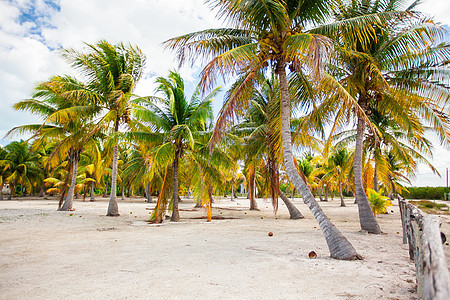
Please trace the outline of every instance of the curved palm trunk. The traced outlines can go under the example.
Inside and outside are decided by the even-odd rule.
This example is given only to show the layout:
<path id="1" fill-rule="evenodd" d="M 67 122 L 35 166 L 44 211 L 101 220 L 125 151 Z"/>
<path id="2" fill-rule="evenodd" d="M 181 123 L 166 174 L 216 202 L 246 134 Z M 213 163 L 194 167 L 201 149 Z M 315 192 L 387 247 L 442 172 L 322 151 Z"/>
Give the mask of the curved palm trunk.
<path id="1" fill-rule="evenodd" d="M 304 202 L 312 212 L 320 227 L 324 235 L 332 258 L 347 260 L 360 259 L 361 257 L 356 251 L 352 245 L 335 226 L 325 214 L 314 198 L 311 192 L 298 173 L 294 164 L 293 155 L 291 145 L 291 138 L 290 117 L 291 111 L 287 78 L 285 70 L 285 63 L 279 62 L 276 69 L 276 73 L 279 77 L 281 94 L 282 108 L 282 143 L 284 155 L 284 161 L 287 174 L 290 180 L 301 194 Z"/>
<path id="2" fill-rule="evenodd" d="M 73 153 L 71 158 L 72 162 L 72 171 L 70 187 L 62 207 L 58 210 L 63 211 L 73 210 L 73 200 L 77 174 L 77 168 L 78 162 L 80 158 L 80 153 Z"/>
<path id="3" fill-rule="evenodd" d="M 178 177 L 179 156 L 178 151 L 176 151 L 175 156 L 175 158 L 173 164 L 174 175 L 173 192 L 173 210 L 171 218 L 171 221 L 176 222 L 178 222 L 180 219 L 178 205 L 179 194 L 178 187 L 179 186 Z"/>
<path id="4" fill-rule="evenodd" d="M 343 182 L 339 181 L 339 193 L 341 202 L 340 206 L 342 207 L 346 207 L 345 201 L 344 200 L 342 187 L 342 183 Z"/>
<path id="5" fill-rule="evenodd" d="M 304 217 L 301 213 L 293 204 L 283 192 L 279 189 L 278 193 L 280 197 L 285 204 L 288 210 L 290 215 L 290 219 L 303 219 Z"/>
<path id="6" fill-rule="evenodd" d="M 354 158 L 354 169 L 355 191 L 355 200 L 358 206 L 359 217 L 361 229 L 373 234 L 380 234 L 381 232 L 379 225 L 371 209 L 367 198 L 364 189 L 362 179 L 362 166 L 363 146 L 363 142 L 365 126 L 365 120 L 362 116 L 358 116 L 355 151 Z M 360 104 L 361 108 L 364 109 L 364 107 Z"/>
<path id="7" fill-rule="evenodd" d="M 118 156 L 118 145 L 114 145 L 114 149 L 112 167 L 111 185 L 111 189 L 109 203 L 108 207 L 107 216 L 119 216 L 117 200 L 116 193 L 117 186 Z"/>

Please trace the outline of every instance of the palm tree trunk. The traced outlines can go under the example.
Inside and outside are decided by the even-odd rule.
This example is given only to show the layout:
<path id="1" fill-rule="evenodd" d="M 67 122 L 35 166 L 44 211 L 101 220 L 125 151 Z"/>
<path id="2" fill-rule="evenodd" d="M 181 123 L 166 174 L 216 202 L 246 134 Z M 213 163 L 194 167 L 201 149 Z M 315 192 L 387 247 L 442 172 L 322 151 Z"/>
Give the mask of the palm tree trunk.
<path id="1" fill-rule="evenodd" d="M 235 181 L 233 178 L 231 181 L 231 201 L 234 202 L 235 190 L 234 186 L 235 182 Z"/>
<path id="2" fill-rule="evenodd" d="M 43 182 L 40 188 L 40 192 L 39 197 L 44 197 L 45 195 L 44 183 Z"/>
<path id="3" fill-rule="evenodd" d="M 396 195 L 396 188 L 393 180 L 391 176 L 389 174 L 390 184 L 391 182 L 392 191 L 390 197 L 391 200 L 394 200 Z"/>
<path id="4" fill-rule="evenodd" d="M 283 192 L 282 192 L 280 188 L 278 193 L 280 197 L 285 204 L 288 210 L 290 215 L 290 219 L 303 219 L 304 217 L 301 213 L 293 204 Z"/>
<path id="5" fill-rule="evenodd" d="M 111 185 L 111 189 L 109 203 L 107 212 L 107 216 L 119 216 L 118 207 L 116 196 L 117 183 L 118 157 L 118 145 L 114 145 L 114 149 L 112 167 Z"/>
<path id="6" fill-rule="evenodd" d="M 319 196 L 320 201 L 323 201 L 322 195 L 323 191 L 323 187 L 321 186 L 319 186 L 319 192 L 318 190 Z"/>
<path id="7" fill-rule="evenodd" d="M 329 188 L 327 184 L 325 187 L 325 192 L 324 201 L 328 202 L 328 196 Z"/>
<path id="8" fill-rule="evenodd" d="M 362 179 L 362 166 L 363 146 L 363 142 L 365 126 L 365 120 L 363 116 L 358 116 L 355 151 L 354 158 L 354 169 L 355 191 L 356 192 L 355 196 L 358 207 L 359 216 L 361 229 L 373 234 L 380 234 L 381 232 L 379 225 L 371 209 L 367 198 L 364 189 Z M 365 100 L 364 96 L 360 96 L 359 104 L 364 111 L 365 108 Z"/>
<path id="9" fill-rule="evenodd" d="M 346 207 L 345 201 L 344 200 L 342 187 L 342 183 L 343 182 L 339 181 L 339 193 L 341 201 L 341 202 L 340 206 L 342 207 Z"/>
<path id="10" fill-rule="evenodd" d="M 77 167 L 79 159 L 79 155 L 73 154 L 72 163 L 72 175 L 69 190 L 65 199 L 64 203 L 60 209 L 58 210 L 63 211 L 73 210 L 73 200 L 77 174 Z"/>
<path id="11" fill-rule="evenodd" d="M 148 182 L 145 187 L 145 191 L 147 202 L 148 203 L 152 203 L 152 201 L 153 203 L 150 189 L 150 182 Z"/>
<path id="12" fill-rule="evenodd" d="M 249 172 L 249 183 L 248 194 L 250 202 L 250 210 L 258 210 L 257 201 L 256 203 L 255 196 L 255 176 L 253 167 L 249 167 L 251 168 Z"/>
<path id="13" fill-rule="evenodd" d="M 226 187 L 226 180 L 224 180 L 224 198 L 228 197 L 227 196 Z"/>
<path id="14" fill-rule="evenodd" d="M 9 189 L 8 198 L 6 199 L 11 200 L 12 199 L 12 195 L 13 189 L 11 188 L 16 185 L 14 184 L 12 187 L 10 183 L 9 185 Z"/>
<path id="15" fill-rule="evenodd" d="M 90 202 L 94 202 L 95 200 L 95 195 L 94 186 L 94 182 L 91 183 L 90 192 Z"/>
<path id="16" fill-rule="evenodd" d="M 174 175 L 173 194 L 173 210 L 171 218 L 171 221 L 176 222 L 178 222 L 180 219 L 178 205 L 178 200 L 179 196 L 178 187 L 179 184 L 178 179 L 178 175 L 179 153 L 178 149 L 175 153 L 175 156 L 173 164 Z"/>
<path id="17" fill-rule="evenodd" d="M 375 158 L 374 169 L 374 177 L 373 179 L 374 189 L 378 194 L 379 190 L 379 183 L 377 171 L 377 162 Z"/>
<path id="18" fill-rule="evenodd" d="M 107 196 L 107 192 L 109 183 L 108 180 L 108 176 L 106 176 L 105 183 L 105 187 L 104 192 L 102 196 L 104 198 L 108 197 Z"/>
<path id="19" fill-rule="evenodd" d="M 290 180 L 301 194 L 304 202 L 312 212 L 320 227 L 324 235 L 332 258 L 347 260 L 360 259 L 361 257 L 356 251 L 352 245 L 335 226 L 325 214 L 314 198 L 306 184 L 298 173 L 294 163 L 291 142 L 291 129 L 290 125 L 291 113 L 288 84 L 285 68 L 287 64 L 279 61 L 276 68 L 276 73 L 279 77 L 282 106 L 282 142 L 286 172 Z"/>
<path id="20" fill-rule="evenodd" d="M 208 189 L 209 205 L 208 203 L 209 207 L 210 209 L 213 202 L 214 204 L 213 193 L 213 189 L 211 184 L 209 184 Z"/>
<path id="21" fill-rule="evenodd" d="M 4 185 L 3 182 L 0 186 L 0 200 L 4 200 L 3 197 L 3 189 Z"/>
<path id="22" fill-rule="evenodd" d="M 68 172 L 65 179 L 63 187 L 61 189 L 60 193 L 60 197 L 58 205 L 58 210 L 60 210 L 62 206 L 63 202 L 65 198 L 66 191 L 68 182 L 69 182 L 70 176 L 70 172 L 69 172 Z M 71 165 L 69 162 L 69 166 Z M 70 169 L 68 170 L 70 171 Z"/>
<path id="23" fill-rule="evenodd" d="M 122 185 L 121 192 L 121 200 L 125 200 L 125 187 L 126 186 Z M 151 195 L 150 196 L 151 198 Z"/>

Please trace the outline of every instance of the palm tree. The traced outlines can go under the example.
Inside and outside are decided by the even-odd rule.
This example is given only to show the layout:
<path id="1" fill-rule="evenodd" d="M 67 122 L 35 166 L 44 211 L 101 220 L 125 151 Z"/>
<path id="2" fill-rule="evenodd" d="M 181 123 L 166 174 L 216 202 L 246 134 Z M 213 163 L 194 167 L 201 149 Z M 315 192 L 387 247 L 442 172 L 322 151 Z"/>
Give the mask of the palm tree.
<path id="1" fill-rule="evenodd" d="M 221 0 L 211 0 L 212 7 L 218 10 L 218 14 L 229 20 L 234 28 L 204 30 L 171 39 L 166 42 L 166 47 L 176 49 L 181 63 L 189 59 L 193 61 L 199 57 L 210 61 L 202 71 L 202 86 L 206 89 L 213 85 L 218 75 L 229 76 L 239 76 L 237 82 L 238 86 L 230 96 L 226 104 L 222 109 L 215 130 L 215 136 L 212 141 L 212 146 L 228 120 L 240 116 L 250 96 L 259 72 L 272 67 L 280 83 L 282 122 L 282 144 L 285 168 L 290 180 L 302 195 L 305 202 L 312 211 L 324 234 L 330 250 L 331 257 L 341 259 L 354 259 L 360 257 L 353 247 L 325 215 L 305 183 L 297 172 L 294 162 L 291 144 L 291 102 L 286 71 L 288 66 L 302 78 L 306 78 L 308 73 L 317 79 L 321 78 L 321 67 L 330 50 L 331 41 L 327 38 L 304 29 L 312 24 L 317 24 L 327 19 L 332 7 L 328 1 L 304 1 L 300 2 L 273 0 L 251 0 L 243 1 Z M 325 27 L 324 32 L 358 27 L 361 36 L 365 36 L 372 31 L 362 26 L 361 19 L 355 22 L 347 21 Z M 346 97 L 349 102 L 354 98 Z"/>
<path id="2" fill-rule="evenodd" d="M 127 157 L 127 160 L 124 164 L 122 174 L 123 185 L 133 190 L 139 189 L 143 186 L 146 194 L 147 202 L 149 203 L 153 202 L 151 196 L 154 187 L 158 187 L 162 184 L 161 175 L 159 172 L 153 174 L 150 167 L 152 159 L 152 151 L 155 146 L 151 143 L 142 142 L 129 149 L 131 150 Z"/>
<path id="3" fill-rule="evenodd" d="M 443 68 L 443 63 L 450 59 L 450 45 L 437 42 L 442 35 L 442 29 L 427 18 L 418 18 L 413 9 L 420 2 L 416 1 L 410 6 L 406 0 L 380 1 L 375 2 L 364 0 L 359 1 L 342 1 L 336 14 L 338 20 L 342 21 L 369 16 L 395 15 L 382 26 L 374 26 L 373 35 L 369 38 L 358 42 L 346 40 L 346 36 L 341 36 L 336 44 L 337 56 L 330 70 L 346 86 L 348 93 L 359 99 L 357 108 L 364 111 L 369 116 L 375 108 L 393 116 L 398 123 L 410 123 L 407 119 L 425 120 L 435 128 L 442 142 L 449 143 L 447 133 L 450 127 L 444 108 L 449 98 L 449 86 L 444 83 L 450 77 L 450 70 Z M 370 208 L 362 182 L 363 158 L 363 138 L 367 126 L 376 131 L 363 114 L 358 114 L 357 119 L 354 164 L 355 192 L 359 210 L 361 228 L 371 233 L 381 233 L 380 228 Z M 337 114 L 341 119 L 337 122 L 342 123 L 343 117 L 348 118 L 349 112 L 356 106 L 344 104 L 343 109 L 339 109 Z M 407 137 L 413 140 L 413 132 L 409 128 Z"/>
<path id="4" fill-rule="evenodd" d="M 279 167 L 281 163 L 281 152 L 280 148 L 281 140 L 281 136 L 279 128 L 280 116 L 280 106 L 278 85 L 273 75 L 271 79 L 262 78 L 254 88 L 248 109 L 243 121 L 234 127 L 233 131 L 245 138 L 244 152 L 246 157 L 246 163 L 249 167 L 249 190 L 252 209 L 255 204 L 253 202 L 253 193 L 250 188 L 253 184 L 252 182 L 253 176 L 259 165 L 260 167 L 260 173 L 264 182 L 258 190 L 263 191 L 265 195 L 270 194 L 275 214 L 277 212 L 278 206 L 279 176 Z M 274 113 L 278 110 L 278 114 Z"/>
<path id="5" fill-rule="evenodd" d="M 136 101 L 140 105 L 135 108 L 135 117 L 153 130 L 142 131 L 131 133 L 134 138 L 139 139 L 144 142 L 152 142 L 157 145 L 153 150 L 153 161 L 151 167 L 155 170 L 162 170 L 167 168 L 171 163 L 173 171 L 173 209 L 171 221 L 180 221 L 178 206 L 179 194 L 179 169 L 180 161 L 186 153 L 194 149 L 196 134 L 206 130 L 212 119 L 212 97 L 216 94 L 217 89 L 202 99 L 200 93 L 198 87 L 194 92 L 189 102 L 187 101 L 184 89 L 184 81 L 178 73 L 171 71 L 167 78 L 159 77 L 157 79 L 158 86 L 157 91 L 162 94 L 162 97 L 156 97 L 142 98 Z"/>
<path id="6" fill-rule="evenodd" d="M 39 163 L 39 157 L 37 154 L 30 150 L 28 143 L 25 141 L 14 141 L 3 148 L 7 153 L 4 158 L 0 162 L 0 167 L 2 172 L 8 172 L 8 176 L 4 179 L 10 184 L 10 188 L 14 194 L 15 193 L 16 185 L 21 184 L 20 193 L 31 193 L 33 189 L 33 181 L 34 183 L 43 172 Z"/>
<path id="7" fill-rule="evenodd" d="M 67 156 L 72 167 L 71 176 L 70 187 L 63 205 L 59 210 L 65 211 L 73 209 L 73 197 L 75 189 L 77 174 L 77 169 L 81 154 L 85 145 L 94 141 L 90 138 L 96 133 L 92 129 L 91 118 L 98 112 L 97 108 L 85 102 L 85 100 L 77 95 L 76 90 L 86 88 L 82 83 L 71 77 L 54 76 L 49 80 L 37 85 L 32 99 L 21 101 L 15 104 L 14 108 L 18 110 L 28 110 L 44 119 L 43 124 L 35 124 L 19 126 L 12 129 L 7 135 L 18 133 L 31 132 L 33 135 L 32 139 L 36 139 L 35 147 L 51 142 L 56 143 L 46 162 L 50 167 L 55 166 L 60 162 L 64 160 Z"/>
<path id="8" fill-rule="evenodd" d="M 223 140 L 221 144 L 216 147 L 211 155 L 209 155 L 209 143 L 212 133 L 212 124 L 211 123 L 209 129 L 196 135 L 195 144 L 193 151 L 188 152 L 184 160 L 184 164 L 189 172 L 189 183 L 188 188 L 192 190 L 194 198 L 198 206 L 204 206 L 207 210 L 207 220 L 211 222 L 212 194 L 215 187 L 222 187 L 224 183 L 223 175 L 225 170 L 229 170 L 235 166 L 234 157 L 229 155 L 228 146 L 235 144 L 238 140 L 234 135 L 227 135 L 227 138 Z"/>
<path id="9" fill-rule="evenodd" d="M 82 175 L 84 179 L 83 182 L 85 186 L 85 191 L 84 198 L 87 193 L 87 189 L 89 189 L 90 197 L 89 201 L 94 202 L 95 200 L 95 187 L 100 181 L 103 174 L 102 158 L 101 155 L 100 146 L 98 142 L 90 143 L 83 153 L 82 152 L 80 160 L 81 168 L 79 171 Z"/>
<path id="10" fill-rule="evenodd" d="M 347 148 L 343 148 L 339 149 L 335 149 L 333 151 L 328 159 L 327 167 L 328 171 L 323 175 L 322 179 L 327 180 L 334 177 L 337 182 L 341 202 L 340 206 L 345 207 L 345 203 L 343 195 L 343 185 L 349 185 L 343 182 L 349 177 L 349 171 L 351 167 L 351 162 L 352 162 L 350 153 Z"/>
<path id="11" fill-rule="evenodd" d="M 72 49 L 64 50 L 63 55 L 67 60 L 87 78 L 86 89 L 76 91 L 76 93 L 89 100 L 98 108 L 106 112 L 99 124 L 110 130 L 110 143 L 113 147 L 113 152 L 111 182 L 111 191 L 108 208 L 107 216 L 119 216 L 116 194 L 117 186 L 118 160 L 119 153 L 118 144 L 120 133 L 120 126 L 129 124 L 131 110 L 129 101 L 135 85 L 141 76 L 145 62 L 145 56 L 138 47 L 134 47 L 130 45 L 125 45 L 121 43 L 112 45 L 106 41 L 102 40 L 95 45 L 87 44 L 89 50 L 85 53 L 76 51 Z M 112 123 L 112 127 L 108 126 Z"/>
<path id="12" fill-rule="evenodd" d="M 9 175 L 9 171 L 3 167 L 0 167 L 0 200 L 3 200 L 3 189 L 5 186 L 5 180 Z M 0 145 L 0 161 L 1 161 L 5 160 L 7 155 L 7 151 L 2 147 Z M 8 193 L 8 196 L 10 196 L 10 193 Z M 6 194 L 6 190 L 5 188 L 5 192 Z"/>

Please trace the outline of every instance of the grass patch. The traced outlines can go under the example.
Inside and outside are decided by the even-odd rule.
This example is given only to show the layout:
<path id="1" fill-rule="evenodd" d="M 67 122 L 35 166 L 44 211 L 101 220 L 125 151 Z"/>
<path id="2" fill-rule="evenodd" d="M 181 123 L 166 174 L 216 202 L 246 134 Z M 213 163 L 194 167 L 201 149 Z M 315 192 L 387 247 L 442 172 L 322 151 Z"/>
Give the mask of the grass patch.
<path id="1" fill-rule="evenodd" d="M 409 201 L 409 202 L 428 214 L 445 215 L 450 215 L 449 206 L 446 204 L 436 203 L 432 201 L 425 200 L 421 200 L 419 201 Z"/>

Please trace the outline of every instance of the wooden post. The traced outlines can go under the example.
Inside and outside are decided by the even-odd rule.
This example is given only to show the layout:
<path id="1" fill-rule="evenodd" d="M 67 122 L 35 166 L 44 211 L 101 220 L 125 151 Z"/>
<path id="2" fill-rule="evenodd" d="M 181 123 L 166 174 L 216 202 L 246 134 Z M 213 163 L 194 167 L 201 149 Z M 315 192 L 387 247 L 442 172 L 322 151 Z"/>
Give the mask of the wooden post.
<path id="1" fill-rule="evenodd" d="M 439 217 L 427 215 L 423 219 L 423 286 L 423 299 L 450 299 L 450 284 L 448 271 L 444 251 L 442 245 L 439 226 Z"/>
<path id="2" fill-rule="evenodd" d="M 406 217 L 405 210 L 405 203 L 406 201 L 399 196 L 398 195 L 398 200 L 400 213 L 402 224 L 403 241 L 403 245 L 407 243 L 407 237 L 406 224 L 405 215 Z"/>

